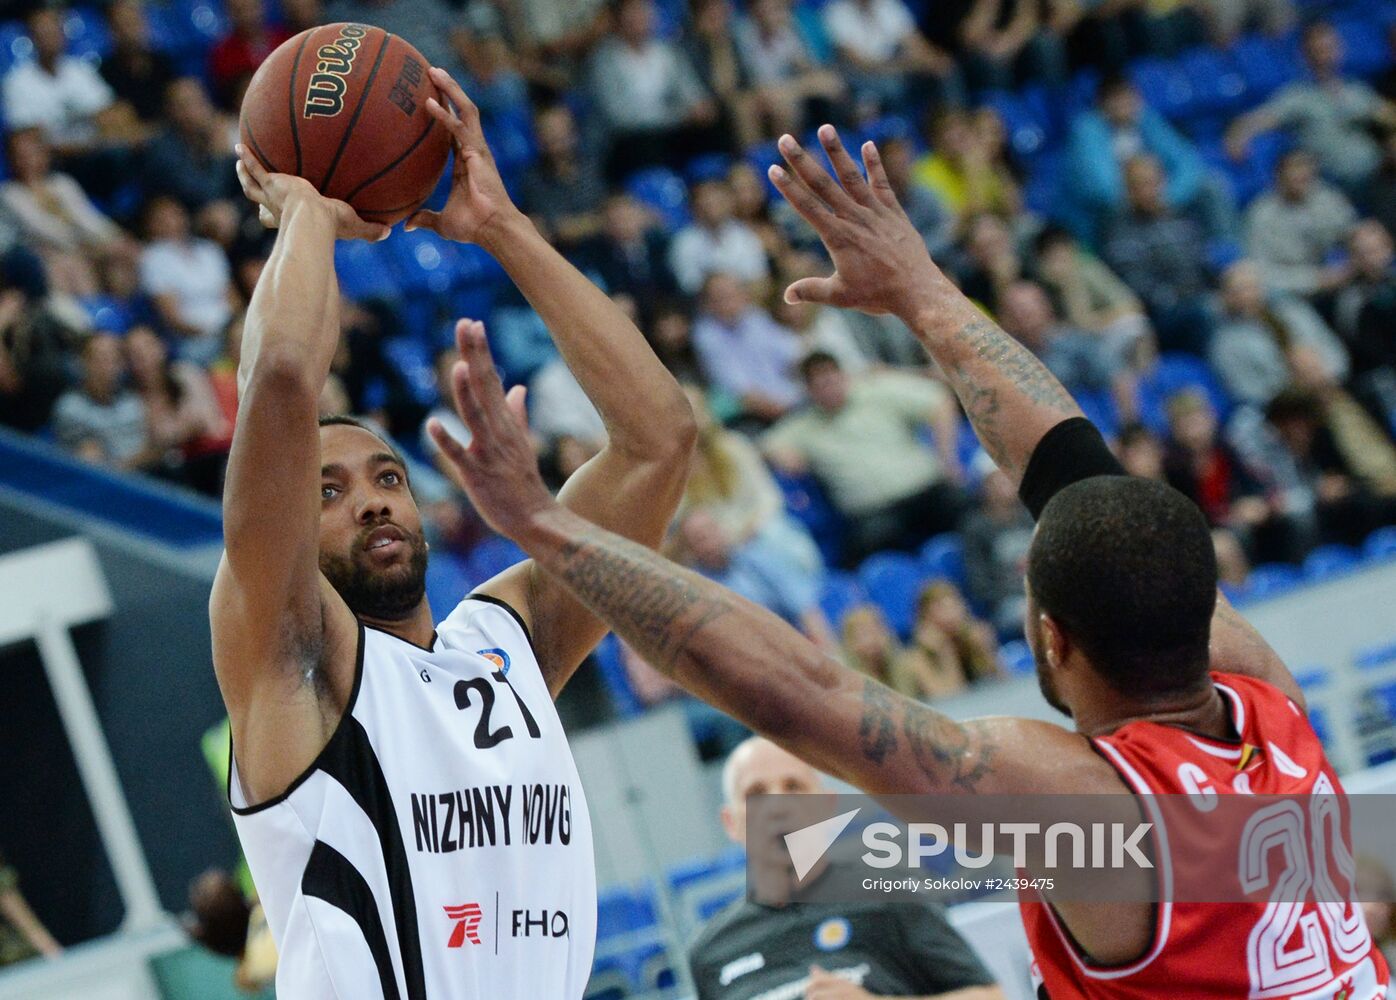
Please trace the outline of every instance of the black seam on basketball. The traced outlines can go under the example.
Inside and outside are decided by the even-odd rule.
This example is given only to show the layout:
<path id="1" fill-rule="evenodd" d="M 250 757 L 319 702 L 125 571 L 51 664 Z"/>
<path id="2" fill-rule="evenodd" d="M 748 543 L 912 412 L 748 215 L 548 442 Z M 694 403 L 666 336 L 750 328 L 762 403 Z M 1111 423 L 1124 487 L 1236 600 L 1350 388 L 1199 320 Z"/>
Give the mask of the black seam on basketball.
<path id="1" fill-rule="evenodd" d="M 393 36 L 384 31 L 384 38 L 364 86 L 357 104 L 345 129 L 340 143 L 326 173 L 318 186 L 321 193 L 329 197 L 330 183 L 353 132 L 355 126 L 370 92 L 380 65 Z"/>
<path id="2" fill-rule="evenodd" d="M 298 119 L 296 111 L 296 81 L 300 59 L 312 32 L 307 32 L 300 45 L 293 60 L 288 92 L 290 129 L 296 158 L 296 164 L 295 175 L 303 176 L 302 152 L 298 129 Z"/>
<path id="3" fill-rule="evenodd" d="M 249 122 L 246 126 L 248 141 L 258 161 L 271 173 L 279 173 L 284 172 L 275 166 L 265 154 L 256 140 Z"/>
<path id="4" fill-rule="evenodd" d="M 367 187 L 374 183 L 393 170 L 399 165 L 430 135 L 433 128 L 437 127 L 436 119 L 430 119 L 426 128 L 401 155 L 370 177 L 344 196 L 342 200 L 351 202 L 354 197 Z"/>

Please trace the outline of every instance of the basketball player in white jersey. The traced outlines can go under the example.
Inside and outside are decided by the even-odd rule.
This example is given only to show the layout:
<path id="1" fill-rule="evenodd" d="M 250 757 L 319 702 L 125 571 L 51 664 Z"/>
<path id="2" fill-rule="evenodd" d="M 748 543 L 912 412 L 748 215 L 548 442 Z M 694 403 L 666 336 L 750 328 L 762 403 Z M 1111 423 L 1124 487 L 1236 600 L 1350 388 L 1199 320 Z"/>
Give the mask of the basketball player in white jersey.
<path id="1" fill-rule="evenodd" d="M 270 173 L 240 149 L 239 180 L 267 224 L 280 230 L 248 311 L 239 376 L 241 403 L 224 496 L 225 550 L 210 600 L 215 671 L 231 720 L 234 760 L 229 789 L 236 825 L 279 951 L 278 994 L 293 999 L 577 1000 L 590 973 L 595 931 L 594 864 L 587 806 L 552 700 L 606 629 L 559 585 L 525 561 L 483 585 L 435 624 L 423 592 L 428 549 L 403 463 L 392 447 L 361 424 L 317 421 L 317 405 L 339 338 L 339 293 L 332 263 L 336 238 L 381 238 L 387 230 L 360 220 L 348 205 L 323 198 L 303 179 Z M 460 114 L 429 104 L 455 141 L 455 182 L 443 212 L 419 212 L 408 224 L 482 246 L 497 258 L 554 334 L 560 352 L 600 413 L 609 431 L 609 445 L 569 480 L 560 498 L 566 506 L 648 547 L 658 543 L 683 490 L 695 425 L 686 397 L 621 311 L 548 245 L 508 198 L 482 134 L 477 109 L 443 72 L 431 71 Z M 510 404 L 522 415 L 522 392 Z"/>

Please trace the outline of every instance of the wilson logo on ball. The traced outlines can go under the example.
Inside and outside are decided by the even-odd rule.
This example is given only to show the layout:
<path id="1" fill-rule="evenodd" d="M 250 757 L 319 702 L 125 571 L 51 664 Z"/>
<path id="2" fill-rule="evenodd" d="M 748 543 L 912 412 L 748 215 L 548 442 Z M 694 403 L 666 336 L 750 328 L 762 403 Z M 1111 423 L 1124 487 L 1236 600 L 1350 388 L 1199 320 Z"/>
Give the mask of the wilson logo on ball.
<path id="1" fill-rule="evenodd" d="M 345 78 L 349 75 L 362 40 L 367 30 L 364 26 L 348 24 L 341 28 L 338 39 L 320 47 L 316 54 L 317 59 L 315 71 L 308 84 L 303 117 L 332 117 L 344 111 Z"/>

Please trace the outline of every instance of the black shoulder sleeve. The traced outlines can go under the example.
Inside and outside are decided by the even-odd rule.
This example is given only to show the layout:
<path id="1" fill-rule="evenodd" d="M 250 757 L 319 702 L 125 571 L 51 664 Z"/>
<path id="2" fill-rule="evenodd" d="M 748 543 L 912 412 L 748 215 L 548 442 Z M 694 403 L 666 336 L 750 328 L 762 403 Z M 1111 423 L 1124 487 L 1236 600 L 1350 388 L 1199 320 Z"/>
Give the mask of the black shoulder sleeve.
<path id="1" fill-rule="evenodd" d="M 1110 450 L 1098 429 L 1085 417 L 1072 417 L 1052 427 L 1038 444 L 1030 458 L 1019 489 L 1019 496 L 1036 521 L 1046 505 L 1057 492 L 1078 481 L 1098 475 L 1126 475 L 1125 470 Z"/>

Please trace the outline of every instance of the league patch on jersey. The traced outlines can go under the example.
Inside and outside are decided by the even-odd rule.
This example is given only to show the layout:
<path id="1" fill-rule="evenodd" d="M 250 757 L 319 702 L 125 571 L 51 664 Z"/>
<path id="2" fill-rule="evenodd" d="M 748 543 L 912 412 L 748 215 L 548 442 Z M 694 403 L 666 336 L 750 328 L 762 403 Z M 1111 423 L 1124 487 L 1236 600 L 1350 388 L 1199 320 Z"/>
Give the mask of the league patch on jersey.
<path id="1" fill-rule="evenodd" d="M 496 665 L 496 666 L 503 675 L 507 676 L 511 663 L 509 655 L 505 650 L 498 648 L 488 648 L 477 651 L 477 655 L 482 656 Z"/>
<path id="2" fill-rule="evenodd" d="M 838 950 L 846 946 L 851 938 L 851 926 L 848 920 L 842 917 L 832 917 L 821 922 L 817 927 L 814 933 L 814 944 L 819 950 L 827 952 Z"/>

